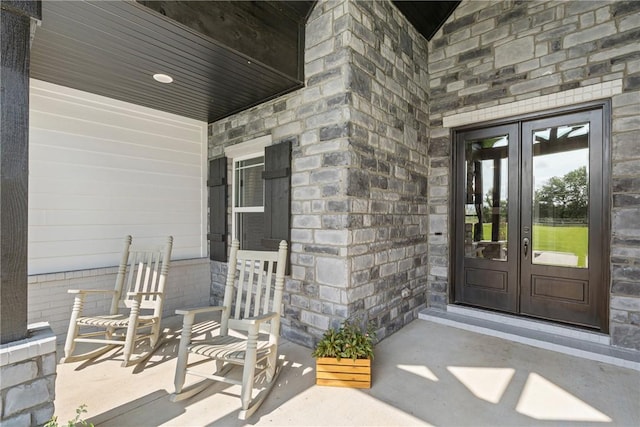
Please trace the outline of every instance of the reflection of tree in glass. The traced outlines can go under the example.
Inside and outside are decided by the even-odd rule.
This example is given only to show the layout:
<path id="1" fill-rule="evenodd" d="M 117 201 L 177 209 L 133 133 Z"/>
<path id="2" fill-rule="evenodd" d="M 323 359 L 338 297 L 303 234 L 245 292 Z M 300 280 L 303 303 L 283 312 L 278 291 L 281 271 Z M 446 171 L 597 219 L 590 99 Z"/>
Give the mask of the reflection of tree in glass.
<path id="1" fill-rule="evenodd" d="M 507 200 L 501 200 L 497 204 L 493 199 L 493 188 L 489 189 L 485 195 L 482 208 L 482 215 L 483 223 L 488 225 L 484 226 L 484 234 L 487 236 L 491 236 L 491 228 L 493 225 L 492 215 L 495 206 L 499 206 L 499 217 L 499 240 L 507 240 L 507 234 L 508 204 Z"/>
<path id="2" fill-rule="evenodd" d="M 581 167 L 566 174 L 562 177 L 554 177 L 550 178 L 548 183 L 535 192 L 535 202 L 538 207 L 539 218 L 562 218 L 587 220 L 588 194 L 588 183 L 586 166 Z"/>

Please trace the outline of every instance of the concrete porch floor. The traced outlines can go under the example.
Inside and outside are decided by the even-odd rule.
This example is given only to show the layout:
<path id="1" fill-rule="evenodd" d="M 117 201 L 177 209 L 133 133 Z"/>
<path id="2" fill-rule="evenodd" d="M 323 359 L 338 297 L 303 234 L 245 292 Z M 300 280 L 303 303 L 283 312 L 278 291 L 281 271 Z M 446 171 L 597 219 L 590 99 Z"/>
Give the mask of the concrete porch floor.
<path id="1" fill-rule="evenodd" d="M 75 409 L 82 404 L 88 405 L 86 419 L 98 426 L 229 426 L 252 425 L 288 426 L 350 426 L 427 425 L 459 426 L 594 425 L 640 426 L 640 372 L 558 353 L 417 319 L 376 346 L 371 390 L 362 390 L 315 386 L 314 360 L 309 349 L 283 340 L 279 349 L 285 363 L 277 384 L 255 415 L 245 422 L 236 419 L 240 406 L 239 387 L 219 383 L 183 402 L 173 403 L 168 399 L 173 387 L 176 341 L 167 342 L 141 367 L 120 368 L 120 353 L 109 354 L 95 361 L 58 365 L 55 405 L 59 423 L 64 424 L 75 416 Z"/>

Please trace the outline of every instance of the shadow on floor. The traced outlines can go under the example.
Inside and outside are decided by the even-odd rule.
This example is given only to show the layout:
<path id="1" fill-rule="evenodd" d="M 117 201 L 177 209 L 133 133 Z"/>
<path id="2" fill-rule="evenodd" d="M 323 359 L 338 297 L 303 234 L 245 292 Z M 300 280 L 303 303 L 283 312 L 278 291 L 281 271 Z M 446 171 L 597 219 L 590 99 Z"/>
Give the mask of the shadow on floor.
<path id="1" fill-rule="evenodd" d="M 142 366 L 135 368 L 121 368 L 117 355 L 111 355 L 79 370 L 72 364 L 59 365 L 56 387 L 56 412 L 61 420 L 72 419 L 79 404 L 87 403 L 89 420 L 98 426 L 230 426 L 253 425 L 314 426 L 438 425 L 449 426 L 606 425 L 629 426 L 640 425 L 640 372 L 578 358 L 428 322 L 416 320 L 376 346 L 371 389 L 362 390 L 315 386 L 314 361 L 311 357 L 311 350 L 283 340 L 279 350 L 285 364 L 277 384 L 253 417 L 244 422 L 238 420 L 240 387 L 217 383 L 196 396 L 179 403 L 170 402 L 175 366 L 176 334 Z M 210 333 L 216 326 L 209 325 Z"/>

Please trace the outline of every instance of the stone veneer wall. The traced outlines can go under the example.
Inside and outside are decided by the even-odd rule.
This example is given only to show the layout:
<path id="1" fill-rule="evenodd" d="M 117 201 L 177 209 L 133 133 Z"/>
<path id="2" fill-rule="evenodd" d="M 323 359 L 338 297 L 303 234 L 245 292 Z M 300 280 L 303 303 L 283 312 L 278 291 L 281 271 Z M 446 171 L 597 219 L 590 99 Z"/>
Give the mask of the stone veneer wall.
<path id="1" fill-rule="evenodd" d="M 55 336 L 47 323 L 30 324 L 27 339 L 0 345 L 0 424 L 7 427 L 12 426 L 35 426 L 44 425 L 54 414 L 55 383 L 56 375 L 56 355 Z"/>
<path id="2" fill-rule="evenodd" d="M 442 127 L 443 117 L 499 105 L 505 105 L 514 102 L 615 80 L 622 80 L 622 93 L 612 96 L 612 207 L 610 325 L 612 344 L 640 350 L 640 230 L 638 219 L 640 215 L 640 82 L 640 2 L 565 1 L 538 1 L 534 2 L 502 1 L 481 2 L 464 0 L 429 44 L 430 112 L 431 140 L 429 146 L 430 185 L 429 200 L 432 226 L 445 231 L 442 236 L 430 236 L 429 306 L 444 307 L 448 300 L 448 225 L 450 162 L 451 150 L 450 129 Z"/>
<path id="3" fill-rule="evenodd" d="M 353 312 L 365 311 L 385 329 L 382 336 L 394 332 L 416 317 L 418 309 L 425 307 L 426 296 L 428 212 L 427 205 L 428 80 L 426 42 L 390 2 L 350 2 L 351 20 L 351 72 L 353 77 L 350 140 L 350 179 L 347 195 L 350 203 L 349 222 L 352 238 L 348 251 L 351 261 L 350 270 L 351 278 L 348 299 Z"/>
<path id="4" fill-rule="evenodd" d="M 291 276 L 286 282 L 282 335 L 310 347 L 327 328 L 352 315 L 360 315 L 376 323 L 381 338 L 413 319 L 425 304 L 426 280 L 426 236 L 428 227 L 426 201 L 427 170 L 426 166 L 427 108 L 426 42 L 389 2 L 356 2 L 351 0 L 319 1 L 307 22 L 305 62 L 306 87 L 297 91 L 210 125 L 209 159 L 223 155 L 225 147 L 270 133 L 274 144 L 286 139 L 292 140 L 292 185 Z M 212 304 L 220 303 L 226 264 L 212 262 Z"/>

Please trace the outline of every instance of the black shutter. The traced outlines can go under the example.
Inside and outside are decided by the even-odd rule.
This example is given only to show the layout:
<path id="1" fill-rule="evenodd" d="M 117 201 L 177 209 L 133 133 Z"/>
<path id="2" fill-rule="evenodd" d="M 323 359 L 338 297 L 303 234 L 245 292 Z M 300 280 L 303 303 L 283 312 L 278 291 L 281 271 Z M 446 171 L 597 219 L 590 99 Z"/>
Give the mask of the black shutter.
<path id="1" fill-rule="evenodd" d="M 223 157 L 209 161 L 209 176 L 207 184 L 209 188 L 209 231 L 208 238 L 210 245 L 210 259 L 225 262 L 227 261 L 226 239 L 227 233 L 227 158 Z"/>
<path id="2" fill-rule="evenodd" d="M 265 148 L 265 168 L 263 174 L 265 189 L 265 204 L 264 208 L 265 228 L 265 237 L 261 243 L 264 248 L 270 250 L 277 250 L 280 240 L 290 241 L 290 191 L 291 163 L 291 141 L 284 141 Z"/>

